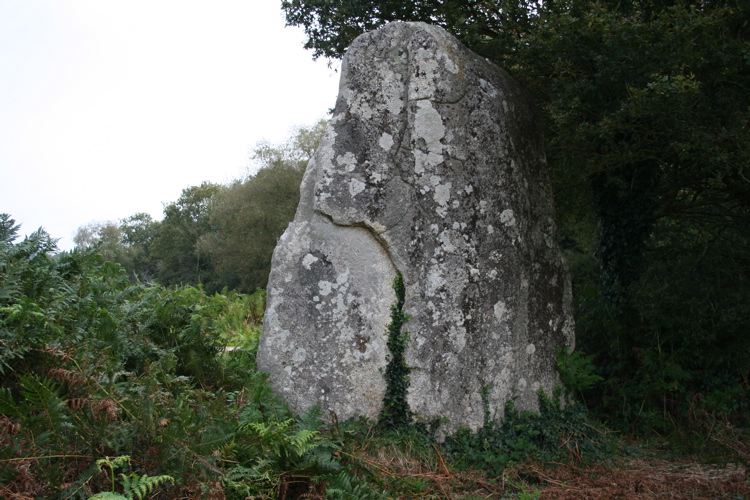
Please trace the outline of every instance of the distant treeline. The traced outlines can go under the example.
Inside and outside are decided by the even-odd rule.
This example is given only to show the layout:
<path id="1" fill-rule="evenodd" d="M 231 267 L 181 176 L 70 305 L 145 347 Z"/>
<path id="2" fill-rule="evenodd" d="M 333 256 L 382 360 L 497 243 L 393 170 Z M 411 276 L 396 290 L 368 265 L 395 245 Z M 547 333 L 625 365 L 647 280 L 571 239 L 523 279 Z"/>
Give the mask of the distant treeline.
<path id="1" fill-rule="evenodd" d="M 254 150 L 253 159 L 260 164 L 259 170 L 254 174 L 225 185 L 206 183 L 185 188 L 178 200 L 165 206 L 163 220 L 157 221 L 145 213 L 137 213 L 118 222 L 95 223 L 79 228 L 74 240 L 77 249 L 94 249 L 102 256 L 123 266 L 132 280 L 145 282 L 154 281 L 164 285 L 202 285 L 209 292 L 227 289 L 249 293 L 266 286 L 272 252 L 278 239 L 293 216 L 299 199 L 299 187 L 306 164 L 319 143 L 326 121 L 321 121 L 313 126 L 299 129 L 289 141 L 280 145 L 259 144 Z"/>

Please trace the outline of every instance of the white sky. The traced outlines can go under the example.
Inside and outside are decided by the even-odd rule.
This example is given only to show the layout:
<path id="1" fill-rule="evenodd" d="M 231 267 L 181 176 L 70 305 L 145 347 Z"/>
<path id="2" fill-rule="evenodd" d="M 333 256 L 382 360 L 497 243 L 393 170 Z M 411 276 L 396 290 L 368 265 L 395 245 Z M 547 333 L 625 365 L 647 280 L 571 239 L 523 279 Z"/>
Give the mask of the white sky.
<path id="1" fill-rule="evenodd" d="M 334 105 L 339 74 L 303 49 L 304 37 L 300 29 L 286 28 L 278 0 L 0 0 L 0 212 L 10 213 L 26 234 L 41 226 L 60 240 L 60 248 L 69 249 L 77 227 L 92 221 L 117 220 L 142 210 L 160 220 L 164 204 L 176 200 L 183 188 L 206 181 L 223 182 L 242 176 L 250 165 L 249 154 L 258 141 L 282 142 L 296 127 L 314 123 Z"/>

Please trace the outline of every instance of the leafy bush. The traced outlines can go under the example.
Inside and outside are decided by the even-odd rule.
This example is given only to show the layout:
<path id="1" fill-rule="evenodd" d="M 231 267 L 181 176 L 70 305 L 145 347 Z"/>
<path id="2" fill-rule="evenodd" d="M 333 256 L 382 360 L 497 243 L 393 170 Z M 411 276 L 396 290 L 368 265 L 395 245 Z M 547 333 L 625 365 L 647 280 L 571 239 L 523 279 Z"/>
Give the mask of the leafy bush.
<path id="1" fill-rule="evenodd" d="M 18 226 L 5 214 L 0 219 L 0 392 L 0 495 L 24 494 L 54 498 L 86 497 L 96 490 L 116 494 L 92 465 L 98 457 L 129 455 L 142 474 L 120 476 L 124 494 L 138 497 L 148 478 L 175 477 L 174 492 L 223 491 L 222 477 L 228 493 L 246 489 L 256 496 L 274 496 L 290 476 L 311 478 L 340 470 L 331 456 L 335 447 L 306 421 L 297 421 L 272 395 L 254 363 L 264 298 L 262 292 L 249 296 L 232 293 L 208 295 L 201 288 L 131 284 L 122 268 L 91 252 L 54 253 L 54 241 L 42 230 L 15 244 Z M 241 478 L 243 470 L 255 470 L 255 479 Z"/>
<path id="2" fill-rule="evenodd" d="M 564 387 L 569 393 L 581 396 L 582 392 L 592 388 L 594 385 L 603 380 L 595 371 L 592 356 L 576 351 L 569 352 L 563 348 L 556 356 L 557 369 Z"/>
<path id="3" fill-rule="evenodd" d="M 530 461 L 560 461 L 603 460 L 612 455 L 616 443 L 603 432 L 589 422 L 585 408 L 576 402 L 562 405 L 559 391 L 551 399 L 540 390 L 539 397 L 539 413 L 516 410 L 511 402 L 506 405 L 504 419 L 499 423 L 491 420 L 475 434 L 464 428 L 446 441 L 446 450 L 456 465 L 462 468 L 480 469 L 494 477 L 500 476 L 506 467 Z"/>

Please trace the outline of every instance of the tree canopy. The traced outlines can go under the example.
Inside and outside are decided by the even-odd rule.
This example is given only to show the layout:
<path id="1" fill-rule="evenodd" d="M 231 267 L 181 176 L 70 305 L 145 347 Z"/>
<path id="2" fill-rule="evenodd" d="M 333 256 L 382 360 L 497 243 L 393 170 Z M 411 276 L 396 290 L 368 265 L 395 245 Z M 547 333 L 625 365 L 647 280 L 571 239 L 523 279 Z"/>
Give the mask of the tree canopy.
<path id="1" fill-rule="evenodd" d="M 423 21 L 444 27 L 470 48 L 507 69 L 528 90 L 544 126 L 547 155 L 555 192 L 562 243 L 571 264 L 576 296 L 579 348 L 593 354 L 604 380 L 589 396 L 598 408 L 629 423 L 669 428 L 673 416 L 687 417 L 699 401 L 711 401 L 708 407 L 731 413 L 748 408 L 750 367 L 750 310 L 746 306 L 750 297 L 750 174 L 750 4 L 737 0 L 710 1 L 634 0 L 475 1 L 429 0 L 357 2 L 346 0 L 286 0 L 282 2 L 288 24 L 303 27 L 314 56 L 341 57 L 355 36 L 393 20 Z"/>

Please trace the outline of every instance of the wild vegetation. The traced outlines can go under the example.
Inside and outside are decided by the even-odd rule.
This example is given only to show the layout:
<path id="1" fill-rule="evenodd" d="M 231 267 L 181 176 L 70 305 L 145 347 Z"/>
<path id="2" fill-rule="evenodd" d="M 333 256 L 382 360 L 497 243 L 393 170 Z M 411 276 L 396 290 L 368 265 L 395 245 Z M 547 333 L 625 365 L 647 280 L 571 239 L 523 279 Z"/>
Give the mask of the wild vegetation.
<path id="1" fill-rule="evenodd" d="M 541 416 L 509 412 L 504 426 L 488 428 L 477 435 L 461 434 L 440 449 L 425 430 L 412 428 L 402 414 L 388 414 L 379 425 L 358 421 L 325 426 L 316 411 L 297 419 L 268 389 L 264 376 L 255 370 L 255 354 L 264 304 L 263 291 L 248 296 L 231 292 L 208 294 L 201 287 L 131 283 L 124 268 L 91 250 L 56 253 L 54 242 L 42 229 L 17 242 L 18 225 L 6 214 L 0 215 L 0 496 L 11 499 L 40 498 L 296 498 L 305 493 L 311 498 L 377 498 L 434 494 L 436 487 L 467 491 L 501 492 L 505 487 L 497 481 L 506 466 L 520 463 L 541 451 L 557 458 L 563 438 L 583 451 L 592 437 L 584 428 L 585 419 L 574 404 L 563 410 L 558 402 L 545 405 Z M 427 471 L 422 478 L 412 471 L 389 471 L 381 454 L 392 447 L 387 457 L 398 456 Z M 457 471 L 464 467 L 484 469 L 481 480 Z M 455 463 L 456 472 L 446 474 L 448 458 Z M 394 319 L 402 315 L 394 306 Z"/>

